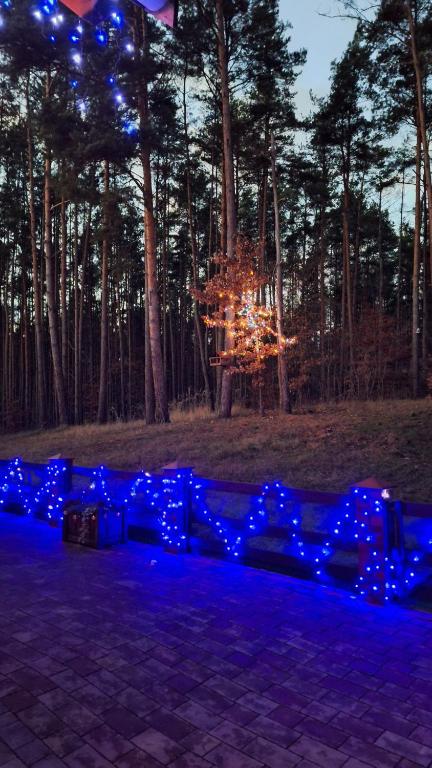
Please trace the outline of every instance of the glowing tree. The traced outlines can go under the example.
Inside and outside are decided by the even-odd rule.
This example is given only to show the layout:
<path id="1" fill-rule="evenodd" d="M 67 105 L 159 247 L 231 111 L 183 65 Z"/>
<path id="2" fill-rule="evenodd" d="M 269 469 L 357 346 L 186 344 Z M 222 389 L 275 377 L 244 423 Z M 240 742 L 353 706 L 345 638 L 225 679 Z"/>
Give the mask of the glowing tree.
<path id="1" fill-rule="evenodd" d="M 192 290 L 193 295 L 201 302 L 217 307 L 213 313 L 203 318 L 207 326 L 224 329 L 230 339 L 229 350 L 218 350 L 218 357 L 214 364 L 222 364 L 229 373 L 244 373 L 253 375 L 256 383 L 261 383 L 266 360 L 270 357 L 279 355 L 289 345 L 295 343 L 295 339 L 288 339 L 283 336 L 278 337 L 275 325 L 275 315 L 274 311 L 256 303 L 256 297 L 261 287 L 268 281 L 256 271 L 257 248 L 244 238 L 238 238 L 234 259 L 220 254 L 213 258 L 214 263 L 219 267 L 219 271 L 207 283 L 203 291 Z"/>

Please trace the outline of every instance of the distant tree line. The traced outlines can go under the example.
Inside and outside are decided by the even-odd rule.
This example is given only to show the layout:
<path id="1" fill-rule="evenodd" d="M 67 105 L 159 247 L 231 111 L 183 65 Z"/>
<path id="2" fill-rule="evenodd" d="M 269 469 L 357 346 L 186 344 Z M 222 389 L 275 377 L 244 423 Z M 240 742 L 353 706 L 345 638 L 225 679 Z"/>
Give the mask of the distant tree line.
<path id="1" fill-rule="evenodd" d="M 432 190 L 429 139 L 431 124 L 432 8 L 429 0 L 382 0 L 374 18 L 364 16 L 354 1 L 341 2 L 341 11 L 358 19 L 355 35 L 340 59 L 333 64 L 328 98 L 313 100 L 312 114 L 301 120 L 295 109 L 296 80 L 306 60 L 306 52 L 291 49 L 289 27 L 280 20 L 277 0 L 194 0 L 180 4 L 179 29 L 173 34 L 130 3 L 125 21 L 135 52 L 131 57 L 114 43 L 101 48 L 90 34 L 84 47 L 80 69 L 70 58 L 70 41 L 60 35 L 53 44 L 29 16 L 29 0 L 16 0 L 0 30 L 0 429 L 5 430 L 142 417 L 149 423 L 169 420 L 170 404 L 206 404 L 227 418 L 234 399 L 254 407 L 258 396 L 250 378 L 210 364 L 210 359 L 230 346 L 228 334 L 201 321 L 212 309 L 195 300 L 217 268 L 216 252 L 234 258 L 239 234 L 256 244 L 256 272 L 264 278 L 256 302 L 275 310 L 279 332 L 299 340 L 285 354 L 286 377 L 277 358 L 268 361 L 262 393 L 267 408 L 317 400 L 425 395 L 432 386 L 431 345 L 432 303 Z M 74 18 L 64 11 L 70 27 Z"/>

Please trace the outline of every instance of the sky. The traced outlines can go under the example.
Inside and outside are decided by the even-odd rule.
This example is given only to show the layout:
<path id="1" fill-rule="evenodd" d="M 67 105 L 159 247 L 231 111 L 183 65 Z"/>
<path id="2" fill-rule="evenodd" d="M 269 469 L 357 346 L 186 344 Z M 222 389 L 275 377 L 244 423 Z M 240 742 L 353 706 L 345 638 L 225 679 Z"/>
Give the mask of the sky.
<path id="1" fill-rule="evenodd" d="M 290 31 L 291 41 L 290 46 L 292 50 L 303 48 L 307 49 L 307 62 L 296 82 L 298 117 L 303 117 L 309 114 L 312 108 L 309 91 L 320 97 L 328 95 L 330 87 L 331 62 L 341 57 L 348 43 L 352 39 L 356 24 L 354 20 L 343 18 L 336 18 L 343 8 L 342 3 L 337 0 L 279 0 L 281 18 L 291 23 L 292 27 Z M 384 191 L 384 201 L 396 223 L 399 219 L 400 191 L 398 185 Z M 409 187 L 406 191 L 406 203 L 407 213 L 414 205 Z M 302 136 L 297 139 L 301 144 Z"/>
<path id="2" fill-rule="evenodd" d="M 291 23 L 291 49 L 306 48 L 307 52 L 307 62 L 296 83 L 297 96 L 296 100 L 298 108 L 302 116 L 308 114 L 311 104 L 309 96 L 310 89 L 318 96 L 326 96 L 329 91 L 330 65 L 332 60 L 341 56 L 353 35 L 355 27 L 355 22 L 349 19 L 327 18 L 320 15 L 322 13 L 335 16 L 340 13 L 341 5 L 337 0 L 280 0 L 280 14 L 282 19 Z"/>

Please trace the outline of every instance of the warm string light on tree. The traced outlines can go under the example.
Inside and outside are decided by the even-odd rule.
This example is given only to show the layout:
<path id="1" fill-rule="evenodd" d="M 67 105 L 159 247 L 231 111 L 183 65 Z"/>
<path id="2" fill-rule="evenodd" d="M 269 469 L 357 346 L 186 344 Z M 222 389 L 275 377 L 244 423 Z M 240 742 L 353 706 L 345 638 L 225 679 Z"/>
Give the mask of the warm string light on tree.
<path id="1" fill-rule="evenodd" d="M 267 278 L 259 274 L 256 268 L 257 258 L 257 248 L 244 238 L 237 238 L 235 258 L 230 259 L 224 254 L 216 255 L 213 260 L 219 270 L 207 283 L 203 291 L 191 289 L 193 296 L 200 302 L 217 307 L 211 315 L 204 316 L 204 322 L 209 327 L 224 329 L 230 340 L 229 350 L 217 350 L 220 361 L 230 373 L 244 373 L 259 377 L 265 369 L 265 363 L 268 358 L 278 355 L 289 346 L 297 343 L 295 338 L 278 337 L 275 326 L 275 311 L 257 303 L 256 298 L 259 291 L 267 282 Z M 227 311 L 231 311 L 233 319 L 227 319 Z"/>

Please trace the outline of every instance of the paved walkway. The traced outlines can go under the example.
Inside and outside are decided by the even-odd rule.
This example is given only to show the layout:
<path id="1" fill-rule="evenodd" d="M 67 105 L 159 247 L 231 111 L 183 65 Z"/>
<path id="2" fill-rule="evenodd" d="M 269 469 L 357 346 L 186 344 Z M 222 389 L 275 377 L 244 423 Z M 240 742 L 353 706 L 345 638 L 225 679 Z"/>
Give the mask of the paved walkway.
<path id="1" fill-rule="evenodd" d="M 0 765 L 9 768 L 34 765 L 38 768 L 157 768 L 164 765 L 173 768 L 317 768 L 411 768 L 432 766 L 432 616 L 393 608 L 377 609 L 315 585 L 272 574 L 203 558 L 164 555 L 161 551 L 134 543 L 102 553 L 59 542 L 59 532 L 39 523 L 2 514 L 0 518 Z"/>

